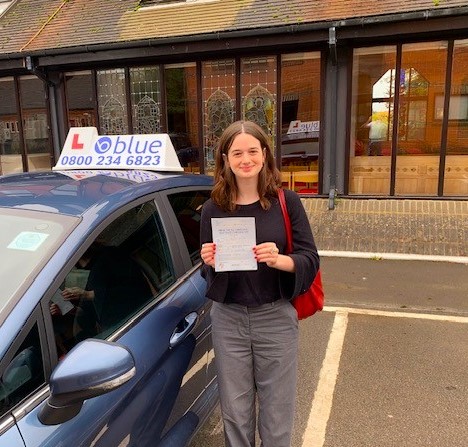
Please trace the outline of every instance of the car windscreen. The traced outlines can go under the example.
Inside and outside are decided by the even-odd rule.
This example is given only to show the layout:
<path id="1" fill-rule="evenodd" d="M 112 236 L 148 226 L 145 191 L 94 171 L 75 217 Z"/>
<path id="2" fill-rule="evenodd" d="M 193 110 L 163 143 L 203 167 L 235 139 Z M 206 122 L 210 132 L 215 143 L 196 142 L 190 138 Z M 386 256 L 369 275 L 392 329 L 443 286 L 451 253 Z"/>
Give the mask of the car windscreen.
<path id="1" fill-rule="evenodd" d="M 63 242 L 80 220 L 80 218 L 43 212 L 9 208 L 0 208 L 0 321 L 4 320 L 1 315 L 8 310 L 9 304 L 13 306 L 17 296 L 23 293 L 53 254 Z"/>

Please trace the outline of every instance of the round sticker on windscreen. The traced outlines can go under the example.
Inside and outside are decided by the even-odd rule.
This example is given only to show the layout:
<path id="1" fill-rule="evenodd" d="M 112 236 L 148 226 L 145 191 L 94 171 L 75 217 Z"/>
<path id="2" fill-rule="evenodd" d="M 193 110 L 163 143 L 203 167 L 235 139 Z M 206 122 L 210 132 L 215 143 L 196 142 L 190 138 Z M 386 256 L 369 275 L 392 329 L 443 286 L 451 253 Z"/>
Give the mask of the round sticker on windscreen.
<path id="1" fill-rule="evenodd" d="M 35 232 L 30 232 L 26 231 L 18 234 L 13 241 L 9 244 L 7 248 L 19 250 L 32 251 L 36 251 L 42 244 L 48 236 L 48 234 L 41 233 Z"/>

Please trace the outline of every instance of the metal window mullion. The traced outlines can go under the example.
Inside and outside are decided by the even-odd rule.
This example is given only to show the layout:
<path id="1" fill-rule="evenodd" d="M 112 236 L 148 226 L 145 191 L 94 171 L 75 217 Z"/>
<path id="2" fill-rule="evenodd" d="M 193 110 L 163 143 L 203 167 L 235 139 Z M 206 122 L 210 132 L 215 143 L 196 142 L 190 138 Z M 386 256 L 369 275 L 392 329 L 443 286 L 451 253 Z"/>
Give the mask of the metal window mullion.
<path id="1" fill-rule="evenodd" d="M 242 97 L 241 88 L 243 80 L 242 77 L 241 65 L 242 61 L 240 57 L 235 57 L 235 75 L 236 83 L 235 81 L 236 87 L 236 104 L 235 111 L 236 115 L 235 120 L 243 119 L 242 112 Z"/>
<path id="2" fill-rule="evenodd" d="M 205 159 L 204 140 L 203 136 L 204 122 L 203 97 L 202 78 L 202 64 L 200 60 L 196 60 L 196 77 L 197 81 L 196 85 L 197 91 L 197 103 L 198 113 L 200 118 L 198 121 L 198 147 L 200 148 L 198 160 L 199 164 L 200 173 L 204 175 L 205 169 Z"/>
<path id="3" fill-rule="evenodd" d="M 133 111 L 131 98 L 130 71 L 128 66 L 124 68 L 125 78 L 124 76 L 125 91 L 127 110 L 127 125 L 129 134 L 134 134 L 133 121 Z"/>
<path id="4" fill-rule="evenodd" d="M 454 42 L 453 39 L 448 42 L 447 54 L 445 87 L 444 106 L 441 134 L 440 157 L 439 164 L 438 187 L 437 196 L 443 196 L 444 188 L 445 170 L 447 150 L 448 131 L 449 111 L 451 91 L 453 64 Z"/>
<path id="5" fill-rule="evenodd" d="M 92 85 L 94 101 L 94 105 L 96 122 L 96 126 L 98 130 L 99 134 L 101 131 L 101 119 L 99 107 L 99 102 L 98 91 L 97 84 L 98 86 L 97 75 L 97 70 L 93 68 L 92 73 Z"/>
<path id="6" fill-rule="evenodd" d="M 399 118 L 399 110 L 400 106 L 399 101 L 400 96 L 399 93 L 399 86 L 401 69 L 402 57 L 402 44 L 397 44 L 396 64 L 394 84 L 394 97 L 393 116 L 392 139 L 391 151 L 390 192 L 390 196 L 395 196 L 396 169 L 397 153 L 398 138 Z"/>
<path id="7" fill-rule="evenodd" d="M 15 76 L 14 79 L 16 96 L 18 123 L 19 139 L 21 155 L 22 159 L 23 171 L 28 173 L 28 163 L 26 145 L 24 135 L 23 117 L 21 95 L 21 84 L 18 77 Z"/>
<path id="8" fill-rule="evenodd" d="M 282 55 L 277 53 L 276 58 L 276 65 L 277 69 L 276 82 L 277 87 L 276 90 L 276 121 L 275 125 L 276 129 L 276 146 L 275 151 L 276 161 L 276 165 L 281 171 L 282 167 L 282 149 L 281 145 L 282 137 L 282 72 L 281 74 L 282 68 L 281 64 L 282 62 Z"/>

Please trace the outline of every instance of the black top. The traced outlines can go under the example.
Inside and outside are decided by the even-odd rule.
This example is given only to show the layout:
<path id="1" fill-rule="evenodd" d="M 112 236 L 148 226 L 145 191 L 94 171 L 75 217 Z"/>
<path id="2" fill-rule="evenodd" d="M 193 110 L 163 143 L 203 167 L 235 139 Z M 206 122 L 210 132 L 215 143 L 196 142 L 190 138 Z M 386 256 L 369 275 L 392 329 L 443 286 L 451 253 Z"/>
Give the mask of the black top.
<path id="1" fill-rule="evenodd" d="M 282 271 L 268 266 L 264 263 L 259 263 L 256 271 L 215 272 L 213 268 L 203 263 L 202 275 L 208 283 L 207 297 L 217 302 L 236 303 L 250 307 L 254 307 L 274 301 L 280 298 L 291 299 L 307 290 L 315 277 L 319 267 L 319 258 L 313 237 L 309 221 L 299 197 L 294 191 L 285 190 L 285 197 L 293 231 L 293 253 L 289 255 L 294 259 L 296 272 L 292 273 Z M 256 243 L 275 242 L 281 254 L 285 252 L 287 243 L 283 218 L 278 198 L 271 198 L 271 206 L 269 210 L 263 210 L 259 201 L 248 205 L 239 205 L 234 212 L 224 212 L 210 200 L 203 205 L 201 219 L 201 243 L 212 242 L 212 233 L 211 218 L 228 217 L 254 217 L 256 224 Z"/>

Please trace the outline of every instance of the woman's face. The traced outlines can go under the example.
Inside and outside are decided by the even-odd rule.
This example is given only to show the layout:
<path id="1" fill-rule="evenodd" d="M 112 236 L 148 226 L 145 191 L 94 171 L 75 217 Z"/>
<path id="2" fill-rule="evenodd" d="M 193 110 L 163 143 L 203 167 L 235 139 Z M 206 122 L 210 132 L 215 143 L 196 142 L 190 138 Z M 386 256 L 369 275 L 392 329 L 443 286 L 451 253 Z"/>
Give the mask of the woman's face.
<path id="1" fill-rule="evenodd" d="M 241 133 L 235 137 L 230 148 L 229 148 L 226 162 L 233 172 L 237 179 L 246 179 L 257 178 L 263 166 L 265 159 L 264 151 L 259 140 L 251 135 L 245 133 Z"/>

